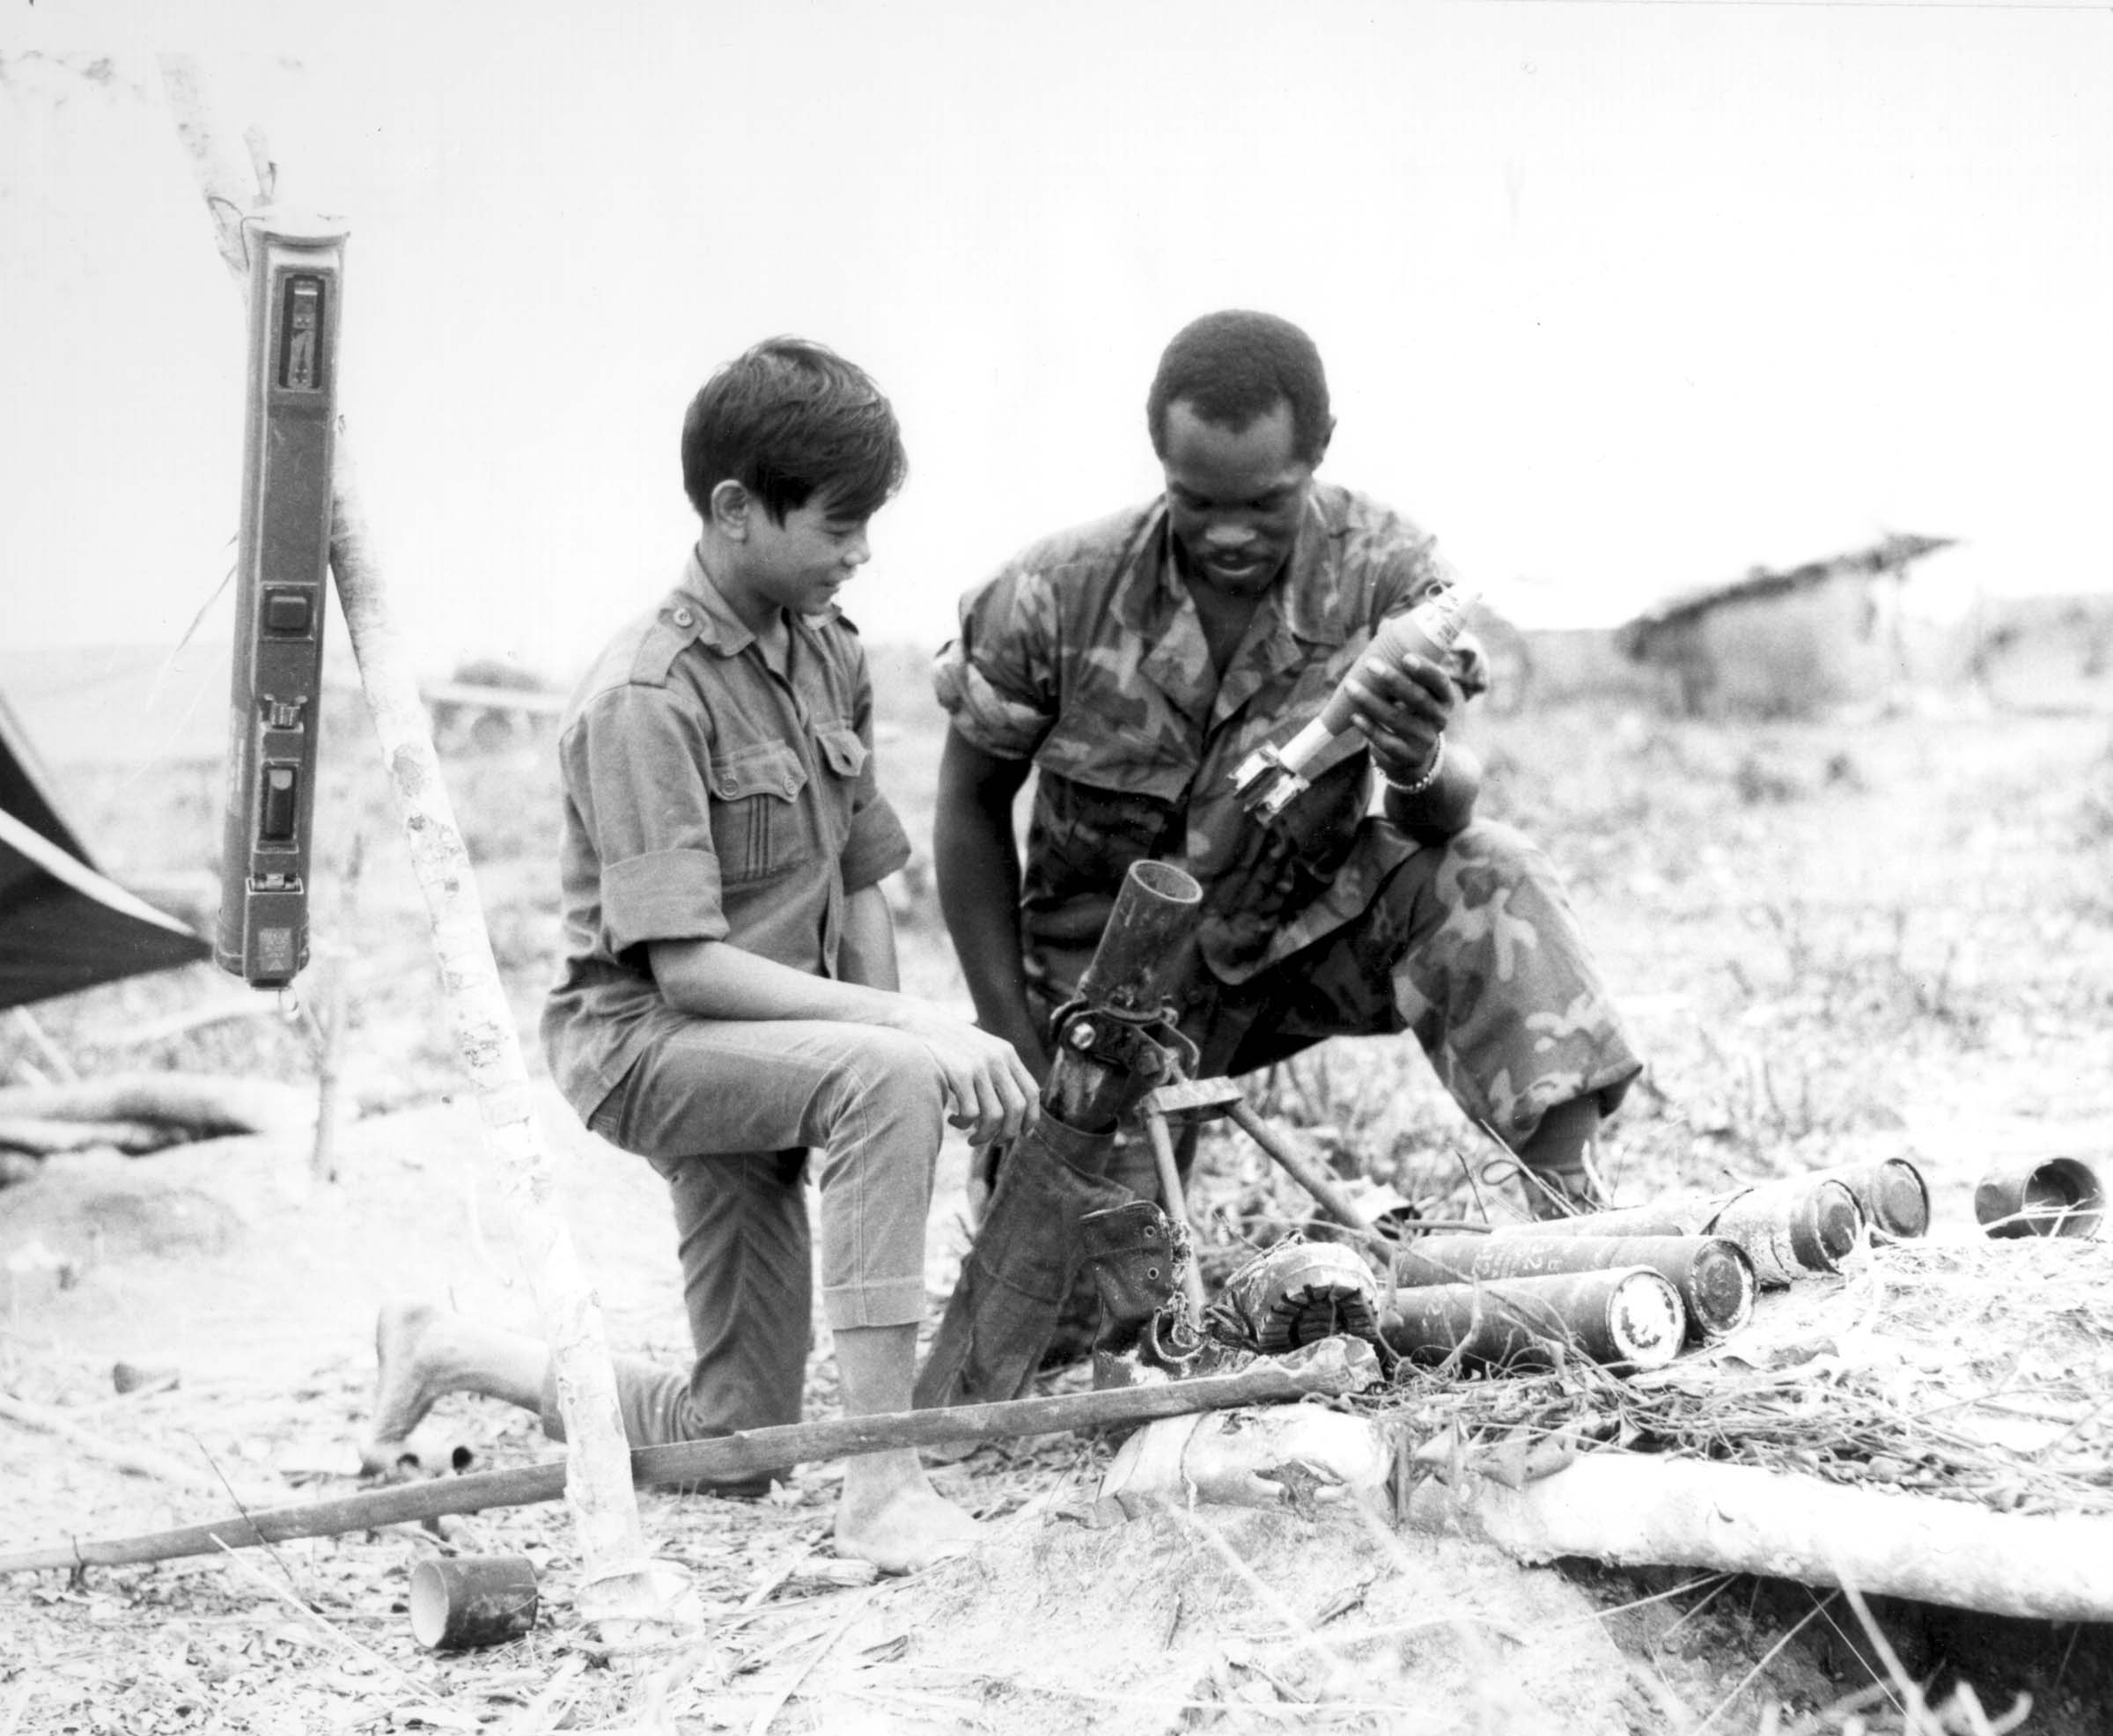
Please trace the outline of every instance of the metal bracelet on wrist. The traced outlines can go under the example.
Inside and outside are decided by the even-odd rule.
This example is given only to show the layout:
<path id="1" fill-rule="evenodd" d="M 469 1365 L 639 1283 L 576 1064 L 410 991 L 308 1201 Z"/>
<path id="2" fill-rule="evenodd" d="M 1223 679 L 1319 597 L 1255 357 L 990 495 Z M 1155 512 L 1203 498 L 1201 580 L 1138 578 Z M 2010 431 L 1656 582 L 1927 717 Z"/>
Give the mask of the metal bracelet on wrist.
<path id="1" fill-rule="evenodd" d="M 1412 783 L 1399 782 L 1389 774 L 1382 773 L 1388 790 L 1403 798 L 1415 798 L 1425 794 L 1432 788 L 1440 776 L 1446 757 L 1446 739 L 1442 730 L 1437 737 L 1432 758 L 1428 767 Z"/>

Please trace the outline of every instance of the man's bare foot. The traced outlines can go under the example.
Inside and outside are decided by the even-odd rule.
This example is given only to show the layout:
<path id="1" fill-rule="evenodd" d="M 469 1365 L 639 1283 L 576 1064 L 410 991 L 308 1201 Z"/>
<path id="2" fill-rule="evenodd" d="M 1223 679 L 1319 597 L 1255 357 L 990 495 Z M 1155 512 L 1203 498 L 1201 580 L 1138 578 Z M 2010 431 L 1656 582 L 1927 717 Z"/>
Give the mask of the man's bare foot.
<path id="1" fill-rule="evenodd" d="M 446 1317 L 441 1310 L 423 1303 L 391 1303 L 381 1307 L 376 1325 L 377 1388 L 369 1429 L 358 1445 L 363 1472 L 401 1475 L 407 1457 L 416 1461 L 415 1469 L 436 1474 L 444 1464 L 426 1465 L 427 1444 L 414 1444 L 410 1437 L 437 1401 L 455 1387 L 443 1350 Z"/>
<path id="2" fill-rule="evenodd" d="M 848 1476 L 835 1524 L 835 1543 L 838 1555 L 869 1561 L 885 1573 L 908 1573 L 968 1550 L 985 1533 L 979 1523 L 937 1493 L 911 1456 L 914 1475 L 853 1480 Z"/>

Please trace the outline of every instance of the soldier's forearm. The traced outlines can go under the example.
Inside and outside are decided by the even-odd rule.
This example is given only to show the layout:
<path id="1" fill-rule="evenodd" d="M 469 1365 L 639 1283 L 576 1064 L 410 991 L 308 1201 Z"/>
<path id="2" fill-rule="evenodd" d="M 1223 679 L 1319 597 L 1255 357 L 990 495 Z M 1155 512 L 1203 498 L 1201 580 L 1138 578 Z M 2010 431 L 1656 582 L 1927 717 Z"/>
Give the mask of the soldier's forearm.
<path id="1" fill-rule="evenodd" d="M 855 984 L 895 991 L 901 987 L 892 917 L 882 889 L 875 884 L 847 895 L 837 963 L 838 980 Z"/>
<path id="2" fill-rule="evenodd" d="M 1405 796 L 1391 784 L 1386 788 L 1385 810 L 1387 817 L 1418 842 L 1440 842 L 1464 829 L 1472 819 L 1482 783 L 1482 768 L 1478 756 L 1470 749 L 1448 738 L 1439 775 L 1428 789 L 1417 795 Z"/>

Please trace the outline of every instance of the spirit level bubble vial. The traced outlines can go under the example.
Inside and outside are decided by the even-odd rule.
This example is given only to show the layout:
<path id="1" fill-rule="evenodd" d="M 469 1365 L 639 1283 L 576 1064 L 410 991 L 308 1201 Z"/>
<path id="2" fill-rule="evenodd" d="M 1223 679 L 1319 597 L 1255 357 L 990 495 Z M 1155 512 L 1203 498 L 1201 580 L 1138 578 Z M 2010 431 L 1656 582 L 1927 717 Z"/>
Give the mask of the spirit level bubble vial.
<path id="1" fill-rule="evenodd" d="M 219 966 L 259 988 L 284 986 L 303 968 L 308 955 L 308 896 L 331 519 L 338 337 L 346 225 L 334 220 L 267 209 L 243 222 L 250 261 L 249 340 L 225 835 L 216 956 Z"/>

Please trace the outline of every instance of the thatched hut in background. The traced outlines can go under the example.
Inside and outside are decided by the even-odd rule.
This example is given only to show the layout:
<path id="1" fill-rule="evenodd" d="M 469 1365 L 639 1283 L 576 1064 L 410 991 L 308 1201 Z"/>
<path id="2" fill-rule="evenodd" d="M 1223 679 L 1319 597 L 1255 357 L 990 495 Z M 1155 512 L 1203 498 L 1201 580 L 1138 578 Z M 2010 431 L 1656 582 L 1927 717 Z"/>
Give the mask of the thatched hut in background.
<path id="1" fill-rule="evenodd" d="M 1633 619 L 1620 630 L 1619 642 L 1630 658 L 1662 673 L 1684 711 L 1800 716 L 1830 703 L 1882 694 L 1909 674 L 1899 592 L 1911 564 L 1923 556 L 1955 545 L 1953 539 L 1899 533 L 1867 548 L 1785 570 L 1756 568 L 1741 579 L 1688 592 Z"/>

